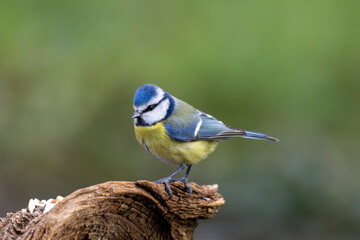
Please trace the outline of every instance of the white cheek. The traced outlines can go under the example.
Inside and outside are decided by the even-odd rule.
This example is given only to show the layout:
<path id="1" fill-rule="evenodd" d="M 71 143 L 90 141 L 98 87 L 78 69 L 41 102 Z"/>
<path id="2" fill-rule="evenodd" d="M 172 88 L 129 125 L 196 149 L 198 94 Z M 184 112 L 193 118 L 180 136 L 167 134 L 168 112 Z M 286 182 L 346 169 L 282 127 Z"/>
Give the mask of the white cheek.
<path id="1" fill-rule="evenodd" d="M 165 118 L 166 115 L 169 107 L 170 106 L 170 102 L 169 99 L 166 99 L 158 105 L 151 111 L 142 114 L 142 118 L 147 124 L 151 125 Z"/>

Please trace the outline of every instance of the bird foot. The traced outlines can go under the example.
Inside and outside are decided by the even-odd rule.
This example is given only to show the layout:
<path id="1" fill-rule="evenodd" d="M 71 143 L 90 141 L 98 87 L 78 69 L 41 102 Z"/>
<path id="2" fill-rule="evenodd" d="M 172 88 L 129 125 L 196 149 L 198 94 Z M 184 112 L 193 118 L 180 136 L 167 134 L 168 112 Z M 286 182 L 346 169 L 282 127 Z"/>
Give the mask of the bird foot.
<path id="1" fill-rule="evenodd" d="M 188 193 L 186 196 L 183 197 L 185 198 L 189 197 L 192 193 L 192 189 L 188 182 L 187 178 L 185 177 L 184 177 L 180 179 L 171 179 L 170 182 L 174 182 L 179 181 L 183 183 L 187 189 Z"/>
<path id="2" fill-rule="evenodd" d="M 164 178 L 156 181 L 154 182 L 158 184 L 164 183 L 165 184 L 166 192 L 167 190 L 169 197 L 165 200 L 167 201 L 171 199 L 172 195 L 172 191 L 169 185 L 169 183 L 170 183 L 172 179 L 170 177 L 166 177 L 168 178 Z"/>
<path id="3" fill-rule="evenodd" d="M 186 196 L 183 197 L 185 198 L 189 197 L 192 193 L 192 189 L 188 182 L 187 178 L 185 177 L 184 177 L 180 179 L 174 179 L 170 177 L 166 177 L 168 178 L 164 178 L 156 181 L 154 182 L 159 184 L 164 183 L 169 196 L 167 200 L 166 201 L 170 200 L 172 196 L 172 191 L 169 184 L 173 182 L 179 181 L 183 183 L 187 189 L 188 193 Z"/>

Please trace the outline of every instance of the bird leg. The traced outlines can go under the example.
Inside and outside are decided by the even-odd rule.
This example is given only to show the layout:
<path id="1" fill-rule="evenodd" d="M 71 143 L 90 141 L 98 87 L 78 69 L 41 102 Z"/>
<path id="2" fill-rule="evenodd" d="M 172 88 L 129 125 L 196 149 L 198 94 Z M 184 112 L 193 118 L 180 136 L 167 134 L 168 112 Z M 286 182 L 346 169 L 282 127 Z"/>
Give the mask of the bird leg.
<path id="1" fill-rule="evenodd" d="M 178 181 L 183 182 L 186 187 L 189 193 L 184 197 L 188 197 L 191 195 L 192 191 L 192 189 L 189 184 L 187 178 L 190 171 L 192 165 L 190 164 L 188 164 L 182 163 L 178 169 L 173 173 L 169 176 L 165 178 L 155 181 L 155 183 L 160 183 L 158 184 L 164 183 L 167 191 L 169 195 L 169 198 L 166 200 L 170 200 L 172 196 L 172 191 L 169 185 L 169 183 L 175 182 Z M 179 179 L 172 178 L 176 175 L 176 174 L 183 170 L 186 166 L 187 169 L 183 178 Z"/>
<path id="2" fill-rule="evenodd" d="M 183 183 L 186 187 L 189 193 L 185 196 L 185 198 L 190 196 L 192 193 L 192 189 L 188 182 L 187 178 L 190 171 L 192 165 L 190 164 L 186 164 L 187 169 L 184 175 L 181 179 L 171 179 L 170 182 L 174 182 L 179 181 Z"/>

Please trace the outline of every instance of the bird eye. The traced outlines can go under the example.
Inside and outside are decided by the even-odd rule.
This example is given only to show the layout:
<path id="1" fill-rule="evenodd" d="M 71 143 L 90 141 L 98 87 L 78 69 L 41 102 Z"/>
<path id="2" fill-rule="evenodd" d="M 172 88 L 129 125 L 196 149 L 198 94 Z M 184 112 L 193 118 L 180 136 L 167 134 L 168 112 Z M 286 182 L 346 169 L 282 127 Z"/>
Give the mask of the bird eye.
<path id="1" fill-rule="evenodd" d="M 156 105 L 152 104 L 154 105 L 149 105 L 146 109 L 145 111 L 150 111 L 154 109 Z"/>

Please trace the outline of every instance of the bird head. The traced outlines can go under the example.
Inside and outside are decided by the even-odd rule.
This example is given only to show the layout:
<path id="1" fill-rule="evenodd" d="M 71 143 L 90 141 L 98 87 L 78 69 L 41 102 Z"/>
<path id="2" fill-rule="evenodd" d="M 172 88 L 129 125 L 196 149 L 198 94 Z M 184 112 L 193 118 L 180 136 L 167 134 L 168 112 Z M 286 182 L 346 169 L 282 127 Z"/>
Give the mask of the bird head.
<path id="1" fill-rule="evenodd" d="M 151 84 L 146 84 L 137 89 L 134 96 L 133 107 L 135 112 L 132 117 L 134 120 L 136 126 L 151 126 L 165 119 L 170 116 L 174 109 L 174 98 L 169 94 L 160 88 L 155 85 Z"/>

